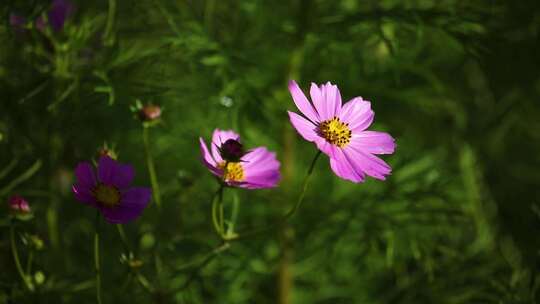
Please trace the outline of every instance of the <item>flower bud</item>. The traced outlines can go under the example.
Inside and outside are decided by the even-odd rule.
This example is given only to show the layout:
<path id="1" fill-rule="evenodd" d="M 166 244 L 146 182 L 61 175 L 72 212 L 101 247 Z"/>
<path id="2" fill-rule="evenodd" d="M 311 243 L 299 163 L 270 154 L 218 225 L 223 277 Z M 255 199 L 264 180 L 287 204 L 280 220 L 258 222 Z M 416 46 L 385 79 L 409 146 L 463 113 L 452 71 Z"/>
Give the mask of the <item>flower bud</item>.
<path id="1" fill-rule="evenodd" d="M 145 104 L 139 111 L 139 118 L 143 121 L 154 121 L 160 118 L 161 114 L 161 109 L 159 106 L 151 104 Z"/>
<path id="2" fill-rule="evenodd" d="M 243 145 L 238 141 L 233 139 L 229 139 L 219 147 L 219 151 L 221 156 L 225 161 L 232 162 L 239 162 L 242 156 L 243 156 L 247 153 L 244 152 Z"/>
<path id="3" fill-rule="evenodd" d="M 32 211 L 31 210 L 28 203 L 23 197 L 17 195 L 13 195 L 9 200 L 9 207 L 12 213 L 16 215 L 24 215 L 28 214 Z"/>

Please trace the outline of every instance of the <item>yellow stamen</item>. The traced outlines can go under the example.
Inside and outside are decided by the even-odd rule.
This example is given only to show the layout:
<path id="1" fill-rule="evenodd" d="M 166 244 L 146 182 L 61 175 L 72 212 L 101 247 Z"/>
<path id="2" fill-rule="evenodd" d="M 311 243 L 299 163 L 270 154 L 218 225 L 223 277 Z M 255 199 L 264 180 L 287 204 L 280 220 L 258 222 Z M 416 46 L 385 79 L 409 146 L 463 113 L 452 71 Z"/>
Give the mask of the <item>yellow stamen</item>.
<path id="1" fill-rule="evenodd" d="M 319 134 L 324 138 L 330 143 L 341 148 L 345 147 L 350 142 L 352 133 L 347 124 L 340 121 L 336 116 L 331 119 L 327 120 L 320 123 L 318 127 Z"/>
<path id="2" fill-rule="evenodd" d="M 94 189 L 93 192 L 95 199 L 100 203 L 106 207 L 114 207 L 119 204 L 120 200 L 120 194 L 116 187 L 102 184 L 98 184 Z"/>
<path id="3" fill-rule="evenodd" d="M 244 178 L 244 171 L 242 166 L 240 162 L 222 162 L 218 164 L 218 168 L 224 171 L 223 173 L 223 177 L 222 177 L 224 181 L 241 182 Z M 226 163 L 226 167 L 225 169 L 225 165 Z"/>

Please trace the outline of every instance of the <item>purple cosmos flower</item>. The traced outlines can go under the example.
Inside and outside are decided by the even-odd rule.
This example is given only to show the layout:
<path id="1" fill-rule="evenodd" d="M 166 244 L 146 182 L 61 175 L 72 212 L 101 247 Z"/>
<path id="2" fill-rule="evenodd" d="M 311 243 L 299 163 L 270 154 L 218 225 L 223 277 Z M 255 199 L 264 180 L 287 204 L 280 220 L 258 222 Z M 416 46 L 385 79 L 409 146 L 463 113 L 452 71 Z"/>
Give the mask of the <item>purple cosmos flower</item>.
<path id="1" fill-rule="evenodd" d="M 357 96 L 342 106 L 341 96 L 338 87 L 328 82 L 322 85 L 311 84 L 310 92 L 312 103 L 308 100 L 295 81 L 289 81 L 289 90 L 297 107 L 306 118 L 289 111 L 290 121 L 301 136 L 308 141 L 315 143 L 320 150 L 329 156 L 331 168 L 338 177 L 358 183 L 364 181 L 366 174 L 380 180 L 384 180 L 391 172 L 390 166 L 373 154 L 393 154 L 395 147 L 394 139 L 388 133 L 365 130 L 372 124 L 374 116 L 370 103 Z"/>
<path id="2" fill-rule="evenodd" d="M 18 195 L 15 195 L 9 198 L 9 207 L 12 213 L 17 214 L 29 214 L 31 211 L 30 207 L 27 201 L 22 197 Z"/>
<path id="3" fill-rule="evenodd" d="M 51 26 L 53 30 L 57 32 L 63 29 L 66 20 L 73 14 L 75 10 L 75 6 L 69 1 L 65 0 L 54 0 L 52 3 L 47 15 L 48 22 Z M 47 24 L 43 17 L 40 16 L 35 20 L 36 28 L 41 31 L 44 31 Z"/>
<path id="4" fill-rule="evenodd" d="M 99 160 L 97 168 L 97 178 L 91 165 L 87 162 L 79 163 L 75 170 L 78 183 L 72 186 L 75 197 L 80 201 L 98 209 L 109 223 L 124 223 L 132 220 L 140 216 L 142 212 L 149 202 L 151 197 L 151 188 L 135 187 L 129 188 L 135 173 L 132 166 L 119 163 L 107 156 L 102 156 Z"/>
<path id="5" fill-rule="evenodd" d="M 258 147 L 252 150 L 244 152 L 239 135 L 231 130 L 227 131 L 216 129 L 213 133 L 210 153 L 204 140 L 200 137 L 200 145 L 203 163 L 213 174 L 221 179 L 226 185 L 250 189 L 268 188 L 275 187 L 280 179 L 279 168 L 281 164 L 277 161 L 275 153 L 269 151 L 264 147 Z"/>

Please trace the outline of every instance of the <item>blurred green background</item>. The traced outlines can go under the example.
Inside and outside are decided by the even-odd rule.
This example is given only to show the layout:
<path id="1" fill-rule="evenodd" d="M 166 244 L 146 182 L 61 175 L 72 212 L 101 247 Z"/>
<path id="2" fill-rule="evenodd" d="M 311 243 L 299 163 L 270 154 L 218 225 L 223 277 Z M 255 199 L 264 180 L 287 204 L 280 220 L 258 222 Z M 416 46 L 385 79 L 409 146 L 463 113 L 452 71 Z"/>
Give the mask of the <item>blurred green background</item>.
<path id="1" fill-rule="evenodd" d="M 76 202 L 70 190 L 76 163 L 93 159 L 104 142 L 115 147 L 120 162 L 133 163 L 137 172 L 135 184 L 150 186 L 143 139 L 143 126 L 130 109 L 137 100 L 162 106 L 162 120 L 147 130 L 162 197 L 161 211 L 153 203 L 138 220 L 124 226 L 134 258 L 126 262 L 126 250 L 114 226 L 102 222 L 103 303 L 534 303 L 539 296 L 540 228 L 540 2 L 492 0 L 308 0 L 274 1 L 250 0 L 207 0 L 73 1 L 77 9 L 61 30 L 42 32 L 30 27 L 20 31 L 10 24 L 10 13 L 33 19 L 48 12 L 50 1 L 3 0 L 0 8 L 0 202 L 0 303 L 95 303 L 93 245 L 95 210 Z M 289 79 L 295 79 L 306 92 L 310 83 L 331 81 L 339 86 L 344 101 L 359 95 L 371 101 L 377 117 L 371 129 L 392 133 L 398 144 L 395 154 L 383 157 L 393 166 L 393 174 L 384 182 L 369 179 L 361 185 L 340 180 L 331 172 L 326 156 L 318 162 L 303 206 L 289 224 L 233 242 L 224 248 L 212 229 L 210 206 L 217 184 L 200 162 L 198 136 L 209 140 L 213 128 L 236 129 L 247 147 L 263 145 L 278 153 L 283 177 L 279 188 L 268 190 L 226 190 L 224 201 L 227 217 L 235 200 L 240 206 L 236 228 L 246 232 L 272 223 L 294 204 L 316 147 L 300 138 L 289 124 L 286 110 L 296 110 L 286 86 Z M 26 197 L 35 213 L 32 221 L 16 222 L 16 242 L 23 265 L 33 256 L 29 272 L 36 291 L 27 292 L 14 266 L 9 237 L 8 198 L 15 193 Z M 40 237 L 45 245 L 39 250 L 26 241 L 31 234 Z"/>

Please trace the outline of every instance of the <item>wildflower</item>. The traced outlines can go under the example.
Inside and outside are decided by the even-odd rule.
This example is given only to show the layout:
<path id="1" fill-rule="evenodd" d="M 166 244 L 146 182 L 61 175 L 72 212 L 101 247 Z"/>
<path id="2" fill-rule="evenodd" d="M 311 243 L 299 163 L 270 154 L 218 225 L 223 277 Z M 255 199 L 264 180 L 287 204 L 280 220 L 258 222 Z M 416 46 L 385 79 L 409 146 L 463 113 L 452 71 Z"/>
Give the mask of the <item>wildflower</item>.
<path id="1" fill-rule="evenodd" d="M 13 195 L 9 200 L 9 207 L 11 212 L 15 215 L 26 215 L 30 213 L 31 211 L 30 207 L 27 201 L 22 197 L 18 195 Z"/>
<path id="2" fill-rule="evenodd" d="M 138 217 L 149 203 L 151 196 L 151 189 L 142 187 L 129 187 L 134 177 L 135 172 L 131 165 L 121 164 L 106 156 L 102 156 L 99 160 L 97 168 L 97 178 L 92 167 L 88 162 L 80 162 L 74 171 L 77 178 L 77 184 L 73 185 L 72 188 L 76 199 L 93 207 L 98 209 L 109 223 L 125 223 Z"/>
<path id="3" fill-rule="evenodd" d="M 48 22 L 52 28 L 55 32 L 62 30 L 67 19 L 74 13 L 75 9 L 74 5 L 70 1 L 64 0 L 54 0 L 52 3 L 47 15 L 47 21 L 41 16 L 36 19 L 35 24 L 37 29 L 43 32 L 45 29 Z"/>
<path id="4" fill-rule="evenodd" d="M 329 156 L 331 168 L 336 175 L 344 179 L 359 183 L 364 181 L 366 175 L 382 180 L 392 172 L 390 166 L 373 154 L 393 154 L 395 147 L 394 139 L 388 133 L 373 131 L 366 131 L 373 121 L 374 115 L 370 102 L 357 96 L 342 106 L 341 96 L 338 87 L 328 82 L 322 85 L 311 84 L 310 93 L 312 103 L 308 100 L 295 81 L 289 81 L 289 90 L 297 107 L 305 118 L 293 112 L 288 112 L 291 123 L 302 137 L 306 140 L 315 143 L 319 150 Z"/>
<path id="5" fill-rule="evenodd" d="M 204 140 L 200 137 L 200 145 L 203 164 L 216 176 L 228 186 L 238 187 L 250 189 L 266 188 L 275 187 L 280 179 L 280 175 L 279 170 L 280 164 L 276 159 L 275 153 L 269 151 L 264 147 L 260 147 L 244 152 L 239 135 L 231 130 L 227 131 L 216 129 L 213 133 L 210 153 Z"/>

